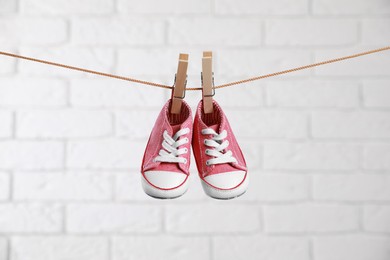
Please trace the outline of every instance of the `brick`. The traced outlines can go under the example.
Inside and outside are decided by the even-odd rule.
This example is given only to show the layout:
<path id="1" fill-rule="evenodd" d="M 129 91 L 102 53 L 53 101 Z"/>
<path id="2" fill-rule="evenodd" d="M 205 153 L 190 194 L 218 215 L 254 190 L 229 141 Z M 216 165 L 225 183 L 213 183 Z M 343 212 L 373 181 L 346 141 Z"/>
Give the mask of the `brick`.
<path id="1" fill-rule="evenodd" d="M 33 232 L 48 233 L 59 232 L 62 227 L 62 220 L 61 209 L 58 205 L 28 204 L 11 203 L 7 204 L 0 204 L 0 214 L 1 218 L 0 227 L 0 233 L 8 233 L 12 232 L 21 233 L 29 233 Z"/>
<path id="2" fill-rule="evenodd" d="M 138 1 L 134 0 L 118 0 L 118 11 L 124 13 L 154 14 L 196 14 L 211 13 L 211 0 L 189 0 L 185 2 L 178 0 L 170 0 L 164 1 L 164 3 L 151 0 Z"/>
<path id="3" fill-rule="evenodd" d="M 262 152 L 263 148 L 262 147 L 262 143 L 260 142 L 251 141 L 250 139 L 240 140 L 243 138 L 240 138 L 239 143 L 241 150 L 242 150 L 246 160 L 248 168 L 252 170 L 260 169 L 262 166 Z"/>
<path id="4" fill-rule="evenodd" d="M 54 18 L 27 18 L 20 17 L 16 18 L 3 18 L 0 22 L 0 27 L 2 31 L 0 38 L 0 44 L 7 46 L 14 46 L 19 44 L 38 45 L 48 45 L 59 44 L 65 42 L 67 38 L 67 26 L 66 22 L 62 19 Z"/>
<path id="5" fill-rule="evenodd" d="M 356 169 L 359 164 L 359 147 L 356 145 L 329 143 L 278 143 L 268 143 L 264 144 L 264 168 L 269 169 L 301 170 L 328 170 L 332 169 L 347 170 Z"/>
<path id="6" fill-rule="evenodd" d="M 26 111 L 17 112 L 16 129 L 16 133 L 17 137 L 28 138 L 62 138 L 85 137 L 98 137 L 110 135 L 113 131 L 112 126 L 112 118 L 111 114 L 105 111 L 94 111 L 75 109 L 69 109 L 65 110 L 60 110 L 46 111 L 42 110 Z"/>
<path id="7" fill-rule="evenodd" d="M 127 111 L 117 111 L 115 114 L 115 123 L 116 135 L 123 137 L 126 137 L 137 140 L 138 139 L 147 139 L 148 138 L 156 120 L 159 112 L 155 111 L 125 110 Z M 148 131 L 144 130 L 148 128 Z"/>
<path id="8" fill-rule="evenodd" d="M 0 64 L 0 75 L 5 75 L 10 74 L 15 72 L 16 68 L 16 59 L 8 57 L 2 57 Z"/>
<path id="9" fill-rule="evenodd" d="M 141 164 L 142 158 L 146 144 L 143 141 L 142 143 L 131 141 L 127 139 L 99 139 L 101 140 L 81 141 L 75 141 L 69 142 L 67 153 L 67 166 L 73 168 L 120 169 L 135 169 L 139 170 Z"/>
<path id="10" fill-rule="evenodd" d="M 236 108 L 240 107 L 251 108 L 257 108 L 265 106 L 265 95 L 264 93 L 265 87 L 263 83 L 255 82 L 242 85 L 236 88 L 234 87 L 230 88 L 218 89 L 217 91 L 219 104 L 224 108 Z M 215 84 L 221 84 L 233 81 L 235 81 L 237 78 L 218 77 L 218 82 Z M 199 96 L 197 96 L 197 101 L 199 100 Z"/>
<path id="11" fill-rule="evenodd" d="M 122 172 L 120 173 L 116 173 L 115 186 L 115 192 L 116 190 L 115 198 L 120 201 L 143 201 L 154 202 L 156 200 L 145 194 L 141 185 L 141 174 L 136 172 Z"/>
<path id="12" fill-rule="evenodd" d="M 346 235 L 344 236 L 334 236 L 314 238 L 314 256 L 316 260 L 343 260 L 347 259 L 362 260 L 387 260 L 390 256 L 390 252 L 388 248 L 390 241 L 390 239 L 386 237 L 369 236 L 359 235 Z"/>
<path id="13" fill-rule="evenodd" d="M 299 19 L 273 20 L 267 21 L 266 25 L 265 34 L 266 34 L 265 41 L 266 45 L 289 46 L 336 46 L 352 44 L 357 42 L 358 36 L 358 25 L 356 21 L 343 19 L 308 19 Z"/>
<path id="14" fill-rule="evenodd" d="M 149 45 L 160 45 L 164 43 L 164 33 L 165 31 L 164 22 L 154 19 L 143 19 L 139 17 L 135 18 L 128 17 L 106 18 L 98 17 L 100 18 L 76 19 L 72 21 L 72 32 L 71 39 L 72 43 L 86 45 L 126 45 L 124 46 L 133 45 L 138 45 L 142 46 Z"/>
<path id="15" fill-rule="evenodd" d="M 311 127 L 313 136 L 320 138 L 390 138 L 390 112 L 384 112 L 359 111 L 355 112 L 338 112 L 329 111 L 325 112 L 316 112 L 312 114 Z"/>
<path id="16" fill-rule="evenodd" d="M 349 15 L 362 14 L 366 15 L 375 14 L 390 14 L 390 6 L 385 2 L 381 0 L 377 0 L 367 1 L 363 0 L 349 1 L 327 0 L 314 0 L 312 6 L 313 4 L 313 12 L 316 14 L 324 14 L 345 15 Z"/>
<path id="17" fill-rule="evenodd" d="M 89 48 L 75 47 L 64 47 L 38 48 L 28 48 L 21 48 L 20 53 L 25 53 L 32 57 L 53 61 L 64 64 L 105 72 L 112 72 L 112 68 L 114 63 L 114 54 L 113 50 L 107 49 L 87 47 Z M 68 77 L 73 76 L 81 77 L 86 75 L 85 73 L 77 71 L 40 64 L 32 62 L 18 62 L 18 68 L 21 75 L 34 75 L 45 76 L 49 75 L 54 76 L 64 76 Z M 67 6 L 72 4 L 67 1 Z"/>
<path id="18" fill-rule="evenodd" d="M 19 173 L 14 175 L 13 185 L 14 199 L 19 200 L 42 200 L 46 201 L 71 200 L 109 200 L 112 196 L 112 184 L 111 177 L 107 174 L 79 172 L 73 172 L 64 174 L 59 172 L 51 172 L 47 173 Z"/>
<path id="19" fill-rule="evenodd" d="M 17 8 L 17 2 L 12 0 L 0 0 L 0 7 L 1 5 L 0 13 L 5 14 L 13 13 L 16 12 Z M 4 260 L 1 257 L 0 258 L 2 260 Z"/>
<path id="20" fill-rule="evenodd" d="M 343 206 L 336 205 L 298 204 L 300 205 L 279 205 L 265 206 L 264 211 L 264 219 L 265 231 L 271 233 L 293 233 L 316 232 L 356 231 L 359 227 L 359 207 L 343 205 Z"/>
<path id="21" fill-rule="evenodd" d="M 308 0 L 300 0 L 292 2 L 287 0 L 277 1 L 267 1 L 263 0 L 259 1 L 253 0 L 240 1 L 228 0 L 216 0 L 215 7 L 217 14 L 250 14 L 273 15 L 293 15 L 306 14 L 308 11 Z"/>
<path id="22" fill-rule="evenodd" d="M 38 0 L 33 2 L 26 0 L 20 0 L 20 9 L 22 14 L 47 14 L 51 15 L 66 14 L 103 14 L 112 13 L 114 9 L 114 2 L 109 0 L 90 0 L 84 1 L 70 0 L 56 0 L 52 1 Z"/>
<path id="23" fill-rule="evenodd" d="M 166 209 L 166 227 L 169 232 L 176 233 L 185 233 L 200 234 L 205 233 L 209 234 L 224 233 L 248 233 L 258 231 L 260 227 L 260 210 L 257 206 L 241 205 L 237 205 L 227 206 L 214 204 L 216 205 L 201 205 L 203 206 L 194 205 L 172 206 Z"/>
<path id="24" fill-rule="evenodd" d="M 233 128 L 239 137 L 272 138 L 302 138 L 307 136 L 307 124 L 308 122 L 307 117 L 303 112 L 285 111 L 266 111 L 248 110 L 244 111 L 235 109 L 236 110 L 227 110 L 225 111 Z M 248 128 L 248 122 L 251 122 L 251 126 Z M 256 118 L 256 120 L 252 119 Z"/>
<path id="25" fill-rule="evenodd" d="M 64 106 L 66 103 L 66 85 L 63 81 L 55 79 L 33 78 L 28 78 L 19 77 L 15 78 L 4 78 L 0 79 L 0 105 L 12 107 L 28 107 L 32 106 L 37 107 L 51 107 Z"/>
<path id="26" fill-rule="evenodd" d="M 339 107 L 357 107 L 359 103 L 359 96 L 358 85 L 356 82 L 339 80 L 335 81 L 327 80 L 298 80 L 294 81 L 284 80 L 279 81 L 273 81 L 267 82 L 266 87 L 267 105 L 278 107 L 322 107 L 326 108 Z"/>
<path id="27" fill-rule="evenodd" d="M 196 17 L 194 18 L 174 18 L 170 20 L 168 43 L 175 45 L 217 45 L 219 46 L 223 45 L 232 46 L 256 46 L 261 43 L 262 37 L 261 23 L 258 19 L 248 18 L 221 18 L 217 19 L 213 18 L 200 18 Z"/>
<path id="28" fill-rule="evenodd" d="M 314 74 L 321 76 L 352 76 L 357 77 L 390 76 L 390 71 L 386 69 L 390 66 L 390 55 L 386 55 L 382 53 L 378 55 L 373 56 L 373 55 L 362 56 L 357 59 L 350 60 L 342 62 L 338 62 L 328 66 L 321 66 L 314 69 Z M 315 62 L 321 62 L 327 60 L 362 52 L 369 50 L 371 48 L 360 48 L 355 47 L 351 48 L 339 48 L 336 50 L 327 50 L 315 51 Z"/>
<path id="29" fill-rule="evenodd" d="M 388 29 L 388 24 L 390 23 L 390 19 L 363 19 L 362 24 L 362 41 L 364 44 L 373 45 L 383 44 L 383 45 L 387 44 L 390 38 L 390 33 Z M 389 9 L 389 14 L 390 12 L 390 7 Z"/>
<path id="30" fill-rule="evenodd" d="M 8 256 L 8 243 L 6 239 L 4 238 L 0 238 L 0 260 L 7 260 Z"/>
<path id="31" fill-rule="evenodd" d="M 372 80 L 368 81 L 364 81 L 363 84 L 363 101 L 365 106 L 368 107 L 380 107 L 389 108 L 390 106 L 390 89 L 389 84 L 390 86 L 390 81 L 388 80 Z"/>
<path id="32" fill-rule="evenodd" d="M 383 174 L 328 174 L 326 175 L 318 175 L 313 177 L 313 195 L 315 199 L 322 200 L 347 201 L 390 201 L 390 176 Z"/>
<path id="33" fill-rule="evenodd" d="M 114 237 L 112 243 L 112 252 L 113 260 L 126 260 L 135 259 L 139 260 L 156 259 L 170 259 L 175 260 L 184 259 L 188 260 L 209 259 L 209 239 L 204 237 L 176 237 L 164 235 L 159 235 L 157 236 L 136 236 L 138 237 L 126 236 Z"/>
<path id="34" fill-rule="evenodd" d="M 297 201 L 304 200 L 309 198 L 309 182 L 306 176 L 299 174 L 273 173 L 265 173 L 257 171 L 253 171 L 249 166 L 249 175 L 251 183 L 245 195 L 240 199 L 245 200 L 252 200 L 268 202 L 293 201 Z"/>
<path id="35" fill-rule="evenodd" d="M 118 49 L 117 73 L 122 74 L 142 77 L 145 79 L 151 80 L 151 76 L 156 77 L 169 76 L 171 81 L 168 85 L 172 85 L 174 80 L 174 76 L 177 70 L 179 52 L 175 49 L 169 49 L 159 47 L 161 48 L 156 48 L 142 49 L 138 48 L 126 49 Z M 200 71 L 200 65 L 190 61 L 195 57 L 195 53 L 187 52 L 189 55 L 188 72 L 195 71 Z M 196 55 L 200 55 L 198 51 Z M 188 82 L 188 87 L 191 85 Z"/>
<path id="36" fill-rule="evenodd" d="M 0 172 L 0 201 L 3 200 L 5 200 L 9 198 L 10 190 L 10 178 L 8 174 Z M 0 251 L 1 253 L 1 249 Z M 1 260 L 1 256 L 0 258 Z"/>
<path id="37" fill-rule="evenodd" d="M 0 138 L 5 138 L 10 137 L 12 136 L 13 116 L 11 112 L 9 111 L 1 111 L 0 109 Z"/>
<path id="38" fill-rule="evenodd" d="M 49 260 L 58 259 L 77 260 L 81 259 L 86 260 L 107 260 L 109 256 L 108 239 L 101 237 L 93 237 L 85 236 L 81 237 L 63 236 L 31 236 L 27 237 L 17 236 L 12 238 L 11 243 L 11 259 L 32 259 Z"/>
<path id="39" fill-rule="evenodd" d="M 231 260 L 236 259 L 259 260 L 283 260 L 287 259 L 294 260 L 307 260 L 311 259 L 309 253 L 309 241 L 305 238 L 294 237 L 290 238 L 286 237 L 269 237 L 257 235 L 245 236 L 238 236 L 222 236 L 213 238 L 213 251 L 214 259 L 220 259 Z"/>
<path id="40" fill-rule="evenodd" d="M 390 224 L 388 220 L 390 219 L 390 206 L 388 205 L 366 205 L 368 206 L 364 206 L 363 217 L 363 224 L 364 230 L 368 231 L 384 233 L 384 232 L 389 233 L 390 233 Z"/>
<path id="41" fill-rule="evenodd" d="M 2 141 L 0 144 L 0 169 L 24 169 L 28 170 L 35 169 L 57 169 L 63 167 L 63 146 L 61 143 L 52 141 Z"/>
<path id="42" fill-rule="evenodd" d="M 221 50 L 219 51 L 215 61 L 215 67 L 218 68 L 218 73 L 225 75 L 234 76 L 238 79 L 246 78 L 274 72 L 308 64 L 312 62 L 310 52 L 307 50 L 253 50 L 243 49 L 241 50 Z M 293 77 L 307 75 L 311 72 L 307 70 L 289 74 L 288 77 Z"/>
<path id="43" fill-rule="evenodd" d="M 67 231 L 73 233 L 90 233 L 113 232 L 127 233 L 132 232 L 147 233 L 156 232 L 161 229 L 161 210 L 154 206 L 115 204 L 103 204 L 93 205 L 71 205 L 67 207 Z"/>
<path id="44" fill-rule="evenodd" d="M 71 81 L 71 95 L 70 100 L 71 104 L 80 107 L 109 107 L 132 108 L 137 108 L 141 107 L 144 108 L 157 107 L 161 109 L 166 99 L 164 95 L 167 91 L 160 89 L 140 86 L 134 84 L 129 87 L 128 83 L 118 82 L 111 79 L 106 80 L 104 79 L 75 79 Z"/>
<path id="45" fill-rule="evenodd" d="M 386 170 L 390 169 L 390 146 L 385 144 L 379 144 L 377 145 L 369 145 L 365 146 L 364 151 L 364 168 L 368 169 L 379 170 Z"/>

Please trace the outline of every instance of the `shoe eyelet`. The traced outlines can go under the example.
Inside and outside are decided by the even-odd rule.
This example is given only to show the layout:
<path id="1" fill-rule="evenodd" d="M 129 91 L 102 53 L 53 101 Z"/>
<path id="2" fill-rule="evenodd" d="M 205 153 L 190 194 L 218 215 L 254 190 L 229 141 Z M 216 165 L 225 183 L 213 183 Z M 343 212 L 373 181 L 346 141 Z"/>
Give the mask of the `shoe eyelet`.
<path id="1" fill-rule="evenodd" d="M 206 139 L 204 139 L 203 143 L 206 145 Z"/>
<path id="2" fill-rule="evenodd" d="M 186 148 L 184 148 L 184 152 L 187 153 L 188 151 L 188 149 Z"/>
<path id="3" fill-rule="evenodd" d="M 210 166 L 210 164 L 208 160 L 206 162 L 206 166 Z"/>
<path id="4" fill-rule="evenodd" d="M 187 159 L 184 159 L 184 164 L 187 164 Z"/>
<path id="5" fill-rule="evenodd" d="M 189 138 L 186 137 L 185 140 L 187 144 L 189 142 Z"/>

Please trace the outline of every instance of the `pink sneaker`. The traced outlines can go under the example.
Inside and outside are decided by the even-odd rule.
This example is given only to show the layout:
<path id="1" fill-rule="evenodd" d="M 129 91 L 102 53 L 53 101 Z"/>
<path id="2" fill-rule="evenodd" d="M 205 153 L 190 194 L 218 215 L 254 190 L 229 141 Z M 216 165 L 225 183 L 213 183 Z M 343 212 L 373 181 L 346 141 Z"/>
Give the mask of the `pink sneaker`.
<path id="1" fill-rule="evenodd" d="M 199 103 L 195 117 L 193 135 L 193 148 L 197 166 L 202 183 L 203 188 L 208 196 L 218 199 L 229 199 L 237 197 L 245 193 L 248 186 L 247 168 L 245 160 L 227 119 L 221 108 L 215 100 L 213 100 L 213 112 L 209 114 L 203 113 L 203 100 Z"/>
<path id="2" fill-rule="evenodd" d="M 180 114 L 170 114 L 170 108 L 171 100 L 169 100 L 162 109 L 157 119 L 147 144 L 141 168 L 142 178 L 142 185 L 146 194 L 155 198 L 168 199 L 179 197 L 185 193 L 188 187 L 188 183 L 190 160 L 190 149 L 192 134 L 192 117 L 189 105 L 183 100 Z"/>

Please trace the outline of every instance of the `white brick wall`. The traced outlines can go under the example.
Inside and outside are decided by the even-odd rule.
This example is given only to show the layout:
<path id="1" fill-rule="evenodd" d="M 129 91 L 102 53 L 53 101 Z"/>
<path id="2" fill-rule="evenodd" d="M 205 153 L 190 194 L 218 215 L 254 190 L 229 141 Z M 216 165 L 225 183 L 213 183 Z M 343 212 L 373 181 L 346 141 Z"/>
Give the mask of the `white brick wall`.
<path id="1" fill-rule="evenodd" d="M 51 45 L 60 44 L 65 42 L 67 38 L 67 26 L 66 22 L 62 19 L 36 18 L 3 18 L 0 22 L 0 27 L 2 28 L 2 32 L 0 38 L 0 44 L 12 47 L 16 45 Z"/>
<path id="2" fill-rule="evenodd" d="M 267 21 L 266 26 L 266 37 L 265 44 L 272 46 L 321 46 L 336 45 L 336 46 L 353 44 L 357 42 L 358 35 L 357 26 L 358 25 L 356 20 L 339 19 L 319 19 L 308 18 L 304 19 L 278 19 Z M 337 30 L 333 29 L 337 26 Z"/>
<path id="3" fill-rule="evenodd" d="M 36 232 L 41 233 L 57 233 L 61 231 L 62 227 L 63 217 L 62 210 L 60 205 L 30 203 L 21 203 L 14 202 L 10 203 L 2 203 L 0 206 L 1 223 L 0 224 L 0 232 L 5 234 L 20 233 L 25 233 L 27 234 Z"/>
<path id="4" fill-rule="evenodd" d="M 25 140 L 2 140 L 0 148 L 0 169 L 14 170 L 21 169 L 36 170 L 59 169 L 64 167 L 63 159 L 64 155 L 64 146 L 61 142 L 53 141 L 33 140 L 35 141 Z"/>
<path id="5" fill-rule="evenodd" d="M 78 172 L 67 172 L 66 174 L 58 172 L 32 173 L 22 173 L 18 172 L 14 174 L 14 178 L 13 180 L 15 189 L 14 190 L 13 196 L 15 200 L 42 201 L 58 201 L 62 200 L 66 201 L 85 200 L 110 200 L 112 197 L 112 186 L 113 180 L 109 174 L 91 173 L 76 171 Z"/>
<path id="6" fill-rule="evenodd" d="M 370 205 L 372 206 L 368 206 L 364 207 L 364 211 L 363 220 L 364 229 L 368 231 L 379 232 L 390 232 L 390 226 L 388 220 L 390 217 L 390 206 Z"/>
<path id="7" fill-rule="evenodd" d="M 109 255 L 109 245 L 107 239 L 108 238 L 87 236 L 80 237 L 66 236 L 51 235 L 49 236 L 13 236 L 10 242 L 11 244 L 11 248 L 9 254 L 9 258 L 14 259 L 40 259 L 44 260 L 57 259 L 75 259 L 98 260 L 105 260 Z"/>
<path id="8" fill-rule="evenodd" d="M 145 145 L 158 112 L 170 95 L 168 91 L 0 56 L 0 260 L 77 260 L 184 259 L 227 260 L 232 259 L 275 260 L 390 260 L 390 54 L 385 52 L 278 77 L 219 90 L 215 97 L 225 109 L 245 154 L 250 170 L 250 188 L 244 196 L 233 201 L 214 201 L 203 194 L 193 161 L 190 190 L 184 197 L 171 201 L 157 201 L 146 196 L 141 189 L 139 170 Z M 142 0 L 0 0 L 0 49 L 78 66 L 172 85 L 179 52 L 190 52 L 188 87 L 199 87 L 202 50 L 214 50 L 216 85 L 387 45 L 390 41 L 390 3 L 384 0 L 200 0 Z M 188 92 L 186 98 L 193 108 L 200 99 L 200 92 Z"/>
<path id="9" fill-rule="evenodd" d="M 320 237 L 314 239 L 314 249 L 313 251 L 315 259 L 323 260 L 334 259 L 336 260 L 349 259 L 351 258 L 359 260 L 371 259 L 386 260 L 388 259 L 388 251 L 382 249 L 387 248 L 390 242 L 390 240 L 388 237 L 368 235 L 342 235 L 338 236 Z"/>
<path id="10" fill-rule="evenodd" d="M 210 255 L 210 245 L 209 238 L 205 237 L 178 237 L 167 235 L 151 235 L 149 236 L 117 236 L 112 239 L 112 258 L 118 260 L 126 260 L 137 259 L 141 260 L 158 259 L 171 259 L 175 260 L 186 259 L 190 260 L 203 259 L 208 259 Z"/>
<path id="11" fill-rule="evenodd" d="M 264 222 L 266 223 L 265 230 L 268 233 L 286 233 L 325 232 L 348 231 L 357 231 L 359 227 L 359 210 L 356 206 L 342 205 L 343 206 L 327 204 L 329 205 L 320 205 L 304 204 L 296 205 L 273 206 L 266 206 L 264 210 Z"/>
<path id="12" fill-rule="evenodd" d="M 53 107 L 64 107 L 66 104 L 66 84 L 63 80 L 50 78 L 33 78 L 16 76 L 14 77 L 0 77 L 0 84 L 1 86 L 0 91 L 0 106 L 19 108 L 26 107 L 30 108 L 33 107 L 42 107 L 46 108 Z"/>
<path id="13" fill-rule="evenodd" d="M 212 256 L 213 259 L 226 259 L 230 260 L 239 259 L 261 260 L 272 259 L 278 260 L 291 259 L 310 260 L 310 244 L 309 239 L 300 237 L 289 237 L 277 236 L 273 237 L 260 235 L 249 235 L 245 236 L 239 235 L 235 236 L 218 236 L 213 239 L 214 252 Z"/>

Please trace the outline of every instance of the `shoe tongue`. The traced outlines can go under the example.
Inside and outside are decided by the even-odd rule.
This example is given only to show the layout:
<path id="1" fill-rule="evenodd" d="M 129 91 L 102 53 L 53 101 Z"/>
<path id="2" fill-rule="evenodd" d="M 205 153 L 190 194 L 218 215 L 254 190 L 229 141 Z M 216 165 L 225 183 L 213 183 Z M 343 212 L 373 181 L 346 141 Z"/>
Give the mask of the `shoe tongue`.
<path id="1" fill-rule="evenodd" d="M 172 127 L 172 136 L 176 134 L 176 131 L 177 133 L 180 129 L 181 125 L 179 124 L 175 125 L 170 126 Z"/>
<path id="2" fill-rule="evenodd" d="M 215 132 L 219 134 L 219 124 L 213 124 L 215 125 L 211 125 L 207 127 L 210 128 L 214 130 Z"/>

